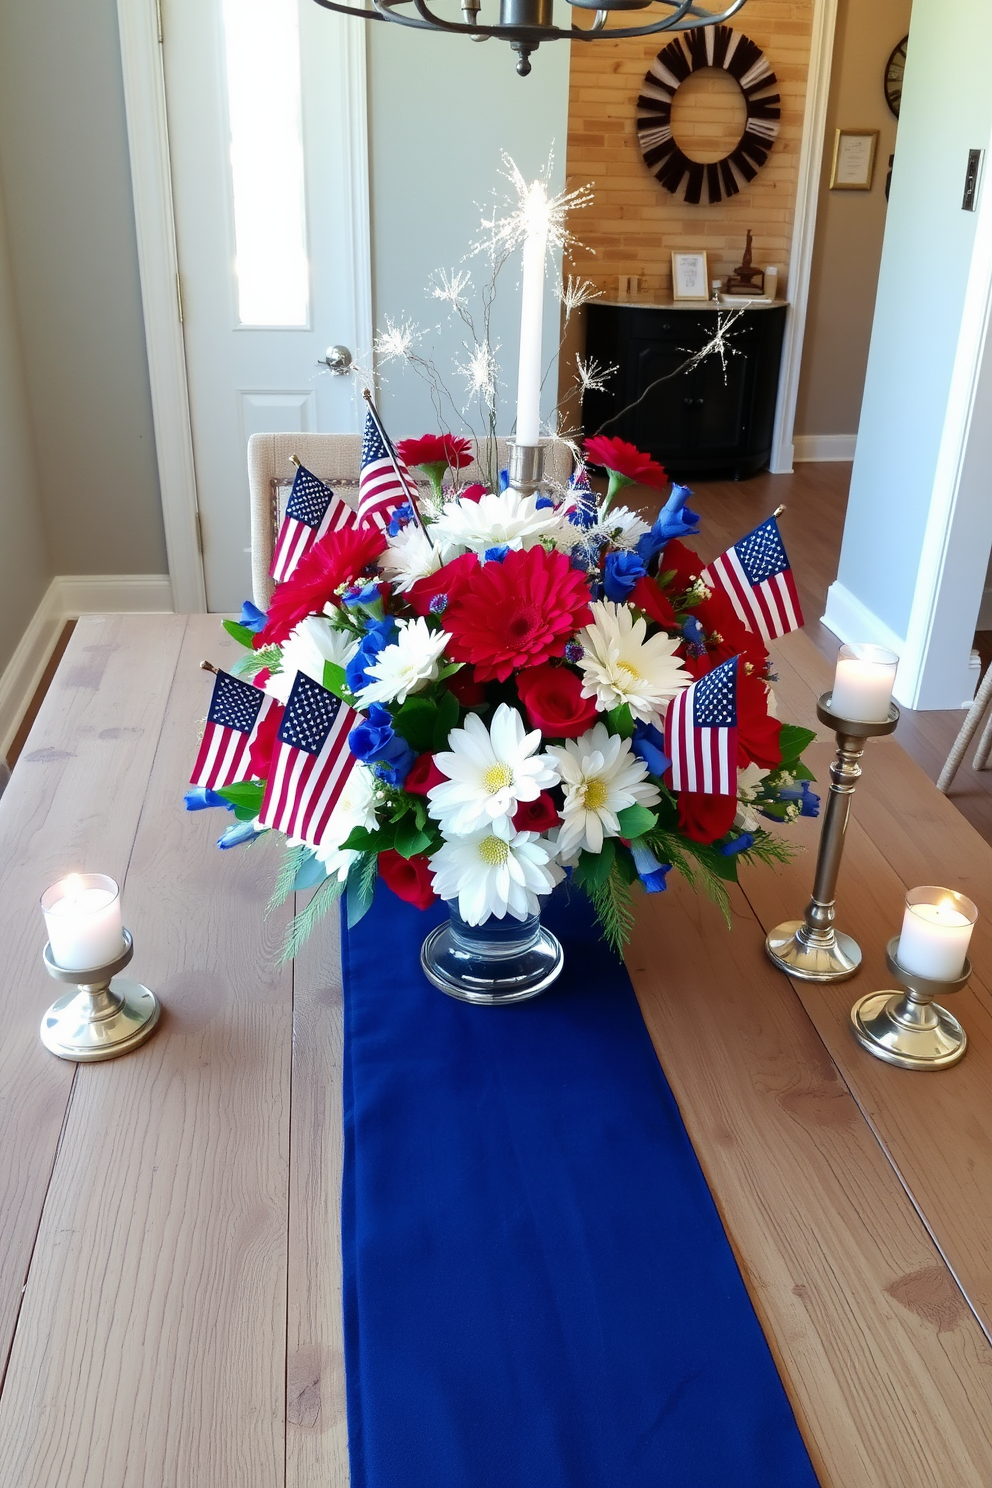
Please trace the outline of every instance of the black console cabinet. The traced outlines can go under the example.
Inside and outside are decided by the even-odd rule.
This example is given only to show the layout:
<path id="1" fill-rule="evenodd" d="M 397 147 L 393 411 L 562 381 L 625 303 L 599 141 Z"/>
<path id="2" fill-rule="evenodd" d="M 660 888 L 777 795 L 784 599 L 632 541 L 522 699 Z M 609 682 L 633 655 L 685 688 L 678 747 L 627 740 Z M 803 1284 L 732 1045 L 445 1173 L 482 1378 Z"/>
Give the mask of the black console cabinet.
<path id="1" fill-rule="evenodd" d="M 691 370 L 659 382 L 640 403 L 602 431 L 627 440 L 660 461 L 674 480 L 746 479 L 766 467 L 770 458 L 786 306 L 779 304 L 742 310 L 731 329 L 726 363 L 713 354 Z M 587 436 L 638 398 L 652 383 L 674 372 L 713 337 L 722 307 L 660 307 L 597 303 L 587 305 L 587 357 L 619 368 L 602 392 L 587 391 L 583 401 L 583 427 Z"/>

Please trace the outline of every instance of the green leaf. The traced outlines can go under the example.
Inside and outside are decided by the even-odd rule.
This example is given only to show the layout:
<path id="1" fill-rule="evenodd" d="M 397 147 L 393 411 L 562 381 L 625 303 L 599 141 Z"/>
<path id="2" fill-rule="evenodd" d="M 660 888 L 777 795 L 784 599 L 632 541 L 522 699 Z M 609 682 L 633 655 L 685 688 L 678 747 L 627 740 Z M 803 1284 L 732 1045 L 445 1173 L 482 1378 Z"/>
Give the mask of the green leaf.
<path id="1" fill-rule="evenodd" d="M 797 761 L 802 753 L 816 738 L 816 732 L 793 724 L 784 724 L 781 729 L 779 739 L 783 765 L 787 765 L 791 761 Z"/>
<path id="2" fill-rule="evenodd" d="M 323 671 L 323 684 L 324 688 L 349 704 L 354 701 L 353 695 L 346 685 L 344 668 L 336 663 L 325 660 Z"/>
<path id="3" fill-rule="evenodd" d="M 438 674 L 438 680 L 442 681 L 461 670 L 465 663 L 451 662 L 440 666 Z"/>
<path id="4" fill-rule="evenodd" d="M 257 673 L 266 668 L 275 674 L 281 670 L 281 649 L 277 646 L 267 646 L 238 657 L 229 669 L 231 674 L 238 677 L 253 678 Z"/>
<path id="5" fill-rule="evenodd" d="M 625 884 L 632 884 L 638 881 L 639 876 L 631 851 L 619 844 L 616 849 L 613 872 L 618 875 Z"/>
<path id="6" fill-rule="evenodd" d="M 245 626 L 225 618 L 222 623 L 224 629 L 232 638 L 242 646 L 250 650 L 254 647 L 254 633 Z"/>
<path id="7" fill-rule="evenodd" d="M 418 795 L 406 798 L 412 801 L 412 813 L 417 826 L 422 830 L 425 828 L 427 821 L 427 804 L 425 798 Z"/>
<path id="8" fill-rule="evenodd" d="M 417 752 L 424 752 L 431 749 L 438 712 L 437 704 L 430 699 L 420 695 L 409 696 L 393 716 L 393 727 Z"/>
<path id="9" fill-rule="evenodd" d="M 376 853 L 393 848 L 395 829 L 388 823 L 380 826 L 376 832 L 370 832 L 362 826 L 355 827 L 341 845 L 342 850 L 354 851 L 362 853 Z"/>
<path id="10" fill-rule="evenodd" d="M 240 821 L 254 820 L 260 814 L 265 787 L 263 783 L 255 782 L 238 782 L 217 790 L 217 794 L 234 805 L 236 819 Z"/>
<path id="11" fill-rule="evenodd" d="M 433 751 L 446 748 L 451 730 L 457 725 L 459 714 L 459 706 L 458 701 L 450 691 L 444 691 L 438 699 L 437 706 L 437 716 L 434 728 L 432 742 Z"/>
<path id="12" fill-rule="evenodd" d="M 394 843 L 395 850 L 405 859 L 409 859 L 426 851 L 431 843 L 431 838 L 417 827 L 416 823 L 412 816 L 407 815 L 397 824 Z"/>
<path id="13" fill-rule="evenodd" d="M 584 850 L 581 852 L 575 875 L 579 883 L 584 887 L 591 890 L 601 887 L 608 877 L 613 866 L 616 848 L 614 839 L 605 839 L 600 854 L 594 854 Z"/>
<path id="14" fill-rule="evenodd" d="M 633 718 L 628 704 L 622 704 L 607 713 L 608 726 L 611 732 L 620 735 L 623 739 L 632 737 L 635 727 Z"/>
<path id="15" fill-rule="evenodd" d="M 350 929 L 363 918 L 372 904 L 377 867 L 377 859 L 374 853 L 364 855 L 353 863 L 347 879 L 347 924 Z"/>
<path id="16" fill-rule="evenodd" d="M 673 581 L 676 576 L 676 570 L 672 569 L 659 574 L 656 580 L 659 587 L 663 589 L 669 585 Z"/>
<path id="17" fill-rule="evenodd" d="M 635 804 L 617 813 L 621 836 L 628 839 L 640 837 L 655 827 L 659 820 L 656 814 L 642 805 Z"/>

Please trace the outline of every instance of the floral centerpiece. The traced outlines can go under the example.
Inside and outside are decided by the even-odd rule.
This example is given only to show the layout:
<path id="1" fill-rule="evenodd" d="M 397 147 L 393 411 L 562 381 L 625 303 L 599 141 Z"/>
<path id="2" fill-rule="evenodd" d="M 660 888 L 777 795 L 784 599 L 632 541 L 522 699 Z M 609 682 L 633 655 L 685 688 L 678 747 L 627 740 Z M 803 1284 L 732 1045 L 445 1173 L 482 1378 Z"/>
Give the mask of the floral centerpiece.
<path id="1" fill-rule="evenodd" d="M 818 809 L 801 755 L 813 734 L 777 720 L 765 638 L 717 564 L 706 568 L 683 540 L 699 530 L 687 487 L 669 484 L 661 466 L 620 439 L 586 439 L 583 457 L 610 473 L 606 497 L 595 496 L 582 465 L 567 487 L 526 492 L 458 484 L 472 456 L 468 442 L 446 434 L 400 444 L 397 451 L 430 482 L 373 519 L 345 511 L 305 552 L 263 613 L 250 605 L 226 628 L 246 648 L 227 681 L 244 689 L 235 779 L 222 778 L 203 761 L 222 746 L 205 736 L 187 805 L 226 805 L 239 819 L 219 841 L 225 848 L 282 829 L 290 840 L 275 899 L 301 889 L 315 889 L 286 946 L 292 954 L 319 915 L 344 894 L 352 923 L 369 909 L 377 876 L 394 894 L 424 909 L 443 898 L 468 927 L 528 920 L 563 879 L 587 896 L 609 942 L 620 952 L 632 923 L 636 892 L 660 893 L 674 869 L 725 904 L 740 862 L 783 860 L 789 849 L 768 829 Z M 652 523 L 617 499 L 633 480 L 666 494 Z M 327 719 L 325 743 L 300 743 L 315 710 Z M 312 803 L 298 810 L 293 791 Z"/>

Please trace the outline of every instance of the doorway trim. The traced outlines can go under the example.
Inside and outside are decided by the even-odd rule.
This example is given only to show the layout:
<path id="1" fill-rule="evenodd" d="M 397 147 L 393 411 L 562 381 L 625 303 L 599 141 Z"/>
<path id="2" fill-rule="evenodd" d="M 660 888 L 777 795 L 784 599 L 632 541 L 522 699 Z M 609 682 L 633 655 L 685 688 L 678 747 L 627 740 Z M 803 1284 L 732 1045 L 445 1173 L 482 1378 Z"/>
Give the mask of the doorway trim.
<path id="1" fill-rule="evenodd" d="M 837 17 L 838 0 L 815 0 L 798 176 L 794 223 L 790 253 L 788 281 L 789 306 L 784 339 L 770 466 L 771 473 L 792 473 L 794 461 L 794 431 L 808 304 Z"/>

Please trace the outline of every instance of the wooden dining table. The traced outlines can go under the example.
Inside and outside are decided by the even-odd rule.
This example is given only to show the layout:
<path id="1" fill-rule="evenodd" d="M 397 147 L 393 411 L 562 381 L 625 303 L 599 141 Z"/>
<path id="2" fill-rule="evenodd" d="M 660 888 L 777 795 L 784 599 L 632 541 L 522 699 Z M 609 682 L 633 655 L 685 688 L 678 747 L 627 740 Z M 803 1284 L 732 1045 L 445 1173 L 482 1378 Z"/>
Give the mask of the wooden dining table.
<path id="1" fill-rule="evenodd" d="M 342 990 L 336 917 L 325 919 L 294 964 L 279 966 L 278 954 L 293 903 L 266 913 L 281 852 L 274 838 L 218 854 L 219 812 L 185 813 L 181 801 L 210 689 L 199 660 L 230 665 L 236 649 L 214 616 L 93 616 L 80 620 L 0 804 L 0 977 L 0 1488 L 345 1488 L 348 1476 L 340 1288 Z M 840 877 L 839 922 L 864 947 L 864 967 L 853 981 L 827 987 L 790 981 L 765 959 L 764 931 L 802 912 L 810 889 L 819 822 L 804 819 L 786 831 L 800 849 L 787 867 L 747 869 L 732 896 L 732 925 L 672 874 L 669 892 L 642 899 L 627 962 L 644 1018 L 709 1184 L 822 1485 L 838 1488 L 990 1488 L 992 1458 L 992 851 L 892 739 L 869 742 Z M 61 990 L 45 975 L 40 895 L 66 870 L 104 871 L 119 880 L 136 954 L 129 974 L 153 988 L 164 1006 L 160 1028 L 141 1049 L 111 1062 L 77 1065 L 50 1056 L 39 1042 L 39 1019 Z M 962 890 L 979 904 L 971 984 L 953 1002 L 970 1040 L 965 1060 L 943 1073 L 907 1072 L 879 1062 L 857 1046 L 848 1024 L 853 999 L 891 984 L 883 956 L 910 885 L 936 882 Z M 830 685 L 829 666 L 800 632 L 775 646 L 781 716 L 815 727 L 815 697 Z M 833 746 L 822 727 L 810 763 L 824 785 Z"/>

